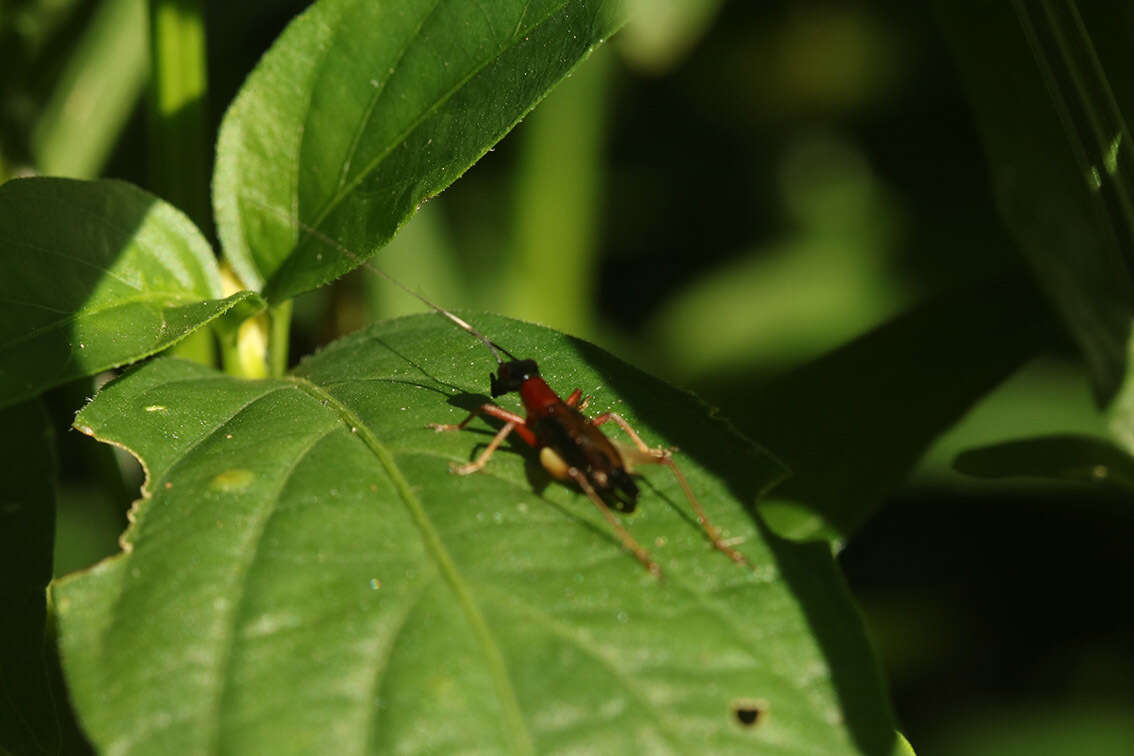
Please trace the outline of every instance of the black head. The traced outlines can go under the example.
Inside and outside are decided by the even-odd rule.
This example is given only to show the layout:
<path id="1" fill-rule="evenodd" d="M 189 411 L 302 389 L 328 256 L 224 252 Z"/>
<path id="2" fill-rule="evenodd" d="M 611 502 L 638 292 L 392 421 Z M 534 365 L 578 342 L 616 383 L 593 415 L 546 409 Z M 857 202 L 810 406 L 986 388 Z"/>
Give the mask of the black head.
<path id="1" fill-rule="evenodd" d="M 523 382 L 529 378 L 538 377 L 539 373 L 535 360 L 527 360 L 517 360 L 501 363 L 496 375 L 490 375 L 491 396 L 495 398 L 512 391 L 517 391 Z"/>

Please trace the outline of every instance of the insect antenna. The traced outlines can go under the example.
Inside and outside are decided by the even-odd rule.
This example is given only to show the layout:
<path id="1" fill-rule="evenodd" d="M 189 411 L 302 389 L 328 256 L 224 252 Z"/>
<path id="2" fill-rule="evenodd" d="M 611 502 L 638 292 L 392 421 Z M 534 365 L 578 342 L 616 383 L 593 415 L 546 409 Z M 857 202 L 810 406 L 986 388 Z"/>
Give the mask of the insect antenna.
<path id="1" fill-rule="evenodd" d="M 373 272 L 376 273 L 447 318 L 459 327 L 480 340 L 489 348 L 497 362 L 502 365 L 504 361 L 500 356 L 501 352 L 513 361 L 517 361 L 516 357 L 499 345 L 489 339 L 460 317 L 432 302 L 419 293 L 412 290 L 379 268 L 366 261 L 362 261 L 362 265 Z"/>
<path id="2" fill-rule="evenodd" d="M 315 228 L 295 218 L 286 217 L 282 211 L 250 198 L 247 198 L 254 204 L 272 213 L 321 242 L 333 247 L 360 265 L 377 274 L 445 317 L 463 330 L 480 340 L 488 348 L 500 366 L 504 363 L 501 353 L 514 362 L 517 358 L 501 346 L 492 341 L 460 317 L 436 304 L 417 292 L 411 289 L 362 257 L 356 254 L 340 242 Z"/>

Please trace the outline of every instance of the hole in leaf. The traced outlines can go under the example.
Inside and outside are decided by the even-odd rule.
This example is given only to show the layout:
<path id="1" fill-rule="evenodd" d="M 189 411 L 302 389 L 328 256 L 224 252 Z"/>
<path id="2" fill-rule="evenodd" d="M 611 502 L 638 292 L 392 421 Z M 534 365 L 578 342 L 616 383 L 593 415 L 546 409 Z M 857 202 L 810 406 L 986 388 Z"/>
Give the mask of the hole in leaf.
<path id="1" fill-rule="evenodd" d="M 763 701 L 750 699 L 737 699 L 732 704 L 732 712 L 737 722 L 742 726 L 746 728 L 750 728 L 755 726 L 761 721 L 765 714 L 768 707 L 767 703 Z"/>

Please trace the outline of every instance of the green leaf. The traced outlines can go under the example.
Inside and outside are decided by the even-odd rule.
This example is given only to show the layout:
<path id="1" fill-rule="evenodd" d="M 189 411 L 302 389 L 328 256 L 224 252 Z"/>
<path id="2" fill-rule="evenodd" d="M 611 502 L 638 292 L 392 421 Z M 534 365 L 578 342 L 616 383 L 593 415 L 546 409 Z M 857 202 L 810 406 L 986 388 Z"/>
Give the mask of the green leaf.
<path id="1" fill-rule="evenodd" d="M 50 660 L 46 631 L 46 588 L 52 576 L 52 550 L 55 514 L 54 488 L 55 464 L 52 433 L 45 410 L 36 400 L 0 410 L 0 459 L 4 460 L 0 468 L 0 606 L 4 606 L 0 630 L 0 750 L 7 749 L 19 754 L 59 753 L 60 743 L 49 670 Z"/>
<path id="2" fill-rule="evenodd" d="M 213 201 L 225 254 L 247 285 L 259 288 L 274 302 L 317 287 L 354 268 L 385 244 L 423 201 L 443 190 L 495 144 L 564 76 L 622 23 L 619 3 L 596 0 L 501 0 L 472 4 L 463 0 L 321 0 L 290 24 L 250 76 L 225 117 L 219 137 Z"/>
<path id="3" fill-rule="evenodd" d="M 149 475 L 119 556 L 56 585 L 68 685 L 87 731 L 99 748 L 116 753 L 166 752 L 326 753 L 593 750 L 597 752 L 760 752 L 889 753 L 894 746 L 894 725 L 860 620 L 825 544 L 791 545 L 763 532 L 748 505 L 783 473 L 777 462 L 708 414 L 702 404 L 589 345 L 539 327 L 484 314 L 469 319 L 519 354 L 539 356 L 550 386 L 591 392 L 590 413 L 618 409 L 651 444 L 680 445 L 679 462 L 705 508 L 752 563 L 745 569 L 710 548 L 674 478 L 664 469 L 645 470 L 637 511 L 622 522 L 660 563 L 665 577 L 653 579 L 626 550 L 587 497 L 551 480 L 517 438 L 500 448 L 482 473 L 464 477 L 449 474 L 449 464 L 468 461 L 491 437 L 495 427 L 478 419 L 465 432 L 435 433 L 425 424 L 459 420 L 482 396 L 491 362 L 482 346 L 433 314 L 387 322 L 347 337 L 302 363 L 291 378 L 246 383 L 173 358 L 150 362 L 104 388 L 76 419 L 78 429 L 139 454 Z M 736 708 L 760 709 L 753 727 L 739 724 Z"/>
<path id="4" fill-rule="evenodd" d="M 954 464 L 957 470 L 970 475 L 987 478 L 1026 477 L 1114 485 L 1134 492 L 1134 458 L 1107 440 L 1085 436 L 1063 435 L 1014 440 L 966 451 L 957 456 Z"/>
<path id="5" fill-rule="evenodd" d="M 883 496 L 903 479 L 935 438 L 958 420 L 976 401 L 1035 353 L 1046 338 L 1045 315 L 1032 291 L 1016 282 L 996 281 L 949 294 L 912 311 L 757 390 L 741 375 L 712 398 L 742 431 L 758 437 L 781 455 L 795 475 L 759 508 L 776 532 L 795 538 L 850 536 L 880 506 Z"/>
<path id="6" fill-rule="evenodd" d="M 1126 346 L 1134 313 L 1134 167 L 1130 131 L 1113 92 L 1104 61 L 1117 73 L 1133 66 L 1128 27 L 1114 21 L 1112 12 L 1101 11 L 1099 23 L 1088 29 L 1074 4 L 985 3 L 971 2 L 937 2 L 938 13 L 964 79 L 985 144 L 1000 212 L 1090 366 L 1098 399 L 1110 400 L 1121 383 L 1127 362 Z M 1091 35 L 1121 38 L 1118 58 L 1106 61 L 1097 54 Z"/>
<path id="7" fill-rule="evenodd" d="M 122 365 L 160 351 L 241 302 L 257 299 L 250 291 L 223 298 L 217 265 L 207 242 L 181 212 L 136 187 L 117 181 L 86 182 L 61 179 L 34 178 L 9 181 L 0 187 L 0 311 L 0 407 L 73 379 Z"/>

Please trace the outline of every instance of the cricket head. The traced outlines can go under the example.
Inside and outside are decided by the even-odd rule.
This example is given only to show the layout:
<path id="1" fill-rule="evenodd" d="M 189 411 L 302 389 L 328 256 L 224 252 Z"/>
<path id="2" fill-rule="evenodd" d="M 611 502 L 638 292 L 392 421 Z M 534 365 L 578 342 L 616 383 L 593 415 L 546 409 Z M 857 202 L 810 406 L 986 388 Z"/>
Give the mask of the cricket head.
<path id="1" fill-rule="evenodd" d="M 513 391 L 518 391 L 523 383 L 530 378 L 539 377 L 539 371 L 535 360 L 528 359 L 526 360 L 513 360 L 500 363 L 497 374 L 490 374 L 490 384 L 491 396 L 495 398 Z"/>

